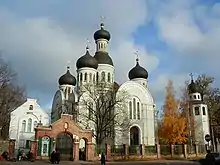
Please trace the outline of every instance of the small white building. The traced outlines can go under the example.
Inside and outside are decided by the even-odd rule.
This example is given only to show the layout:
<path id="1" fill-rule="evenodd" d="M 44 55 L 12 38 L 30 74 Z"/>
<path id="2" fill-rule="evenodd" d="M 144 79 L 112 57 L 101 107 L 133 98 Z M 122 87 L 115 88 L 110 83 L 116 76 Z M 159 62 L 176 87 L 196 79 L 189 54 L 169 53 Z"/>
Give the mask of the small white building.
<path id="1" fill-rule="evenodd" d="M 41 123 L 44 125 L 48 125 L 49 123 L 49 114 L 48 114 L 41 108 L 36 99 L 32 99 L 28 98 L 27 101 L 20 106 L 12 112 L 11 113 L 11 118 L 9 130 L 9 135 L 10 139 L 14 139 L 16 140 L 15 147 L 16 149 L 21 148 L 30 148 L 30 141 L 34 138 L 35 134 L 35 130 L 33 129 L 38 125 L 36 124 Z"/>

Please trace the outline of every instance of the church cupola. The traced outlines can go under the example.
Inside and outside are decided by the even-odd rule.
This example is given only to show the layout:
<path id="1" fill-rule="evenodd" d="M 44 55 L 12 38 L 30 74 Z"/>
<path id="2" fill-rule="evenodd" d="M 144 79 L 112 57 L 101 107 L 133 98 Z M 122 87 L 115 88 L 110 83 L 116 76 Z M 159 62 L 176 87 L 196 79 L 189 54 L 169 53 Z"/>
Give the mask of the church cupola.
<path id="1" fill-rule="evenodd" d="M 98 66 L 98 62 L 95 58 L 90 55 L 89 51 L 89 47 L 87 44 L 86 48 L 86 52 L 85 55 L 84 55 L 78 59 L 76 64 L 77 70 L 77 82 L 78 86 L 82 86 L 88 83 L 93 83 L 93 85 L 96 81 L 96 74 Z"/>
<path id="2" fill-rule="evenodd" d="M 137 57 L 136 62 L 136 66 L 132 68 L 129 72 L 128 76 L 130 80 L 139 78 L 146 79 L 148 78 L 148 74 L 147 70 L 140 66 L 139 64 L 139 60 Z"/>
<path id="3" fill-rule="evenodd" d="M 84 68 L 88 67 L 89 68 L 97 69 L 98 67 L 98 63 L 96 59 L 90 55 L 89 51 L 89 47 L 87 45 L 86 48 L 86 54 L 79 58 L 77 61 L 76 65 L 77 69 Z"/>
<path id="4" fill-rule="evenodd" d="M 104 28 L 104 23 L 101 23 L 100 26 L 101 28 L 94 33 L 94 40 L 96 41 L 100 39 L 104 39 L 108 41 L 109 41 L 111 37 L 110 33 L 106 30 Z"/>
<path id="5" fill-rule="evenodd" d="M 76 78 L 71 74 L 69 70 L 70 68 L 71 67 L 67 67 L 67 72 L 59 78 L 58 83 L 59 81 L 59 85 L 70 85 L 75 86 L 76 84 Z"/>
<path id="6" fill-rule="evenodd" d="M 94 57 L 95 57 L 99 64 L 107 64 L 113 66 L 113 62 L 111 58 L 108 53 L 108 43 L 111 37 L 109 32 L 108 31 L 104 29 L 104 23 L 101 23 L 100 26 L 101 26 L 100 30 L 97 30 L 94 34 L 94 38 L 96 45 L 96 52 Z"/>
<path id="7" fill-rule="evenodd" d="M 188 92 L 190 101 L 201 101 L 202 100 L 201 95 L 199 91 L 198 85 L 194 82 L 193 76 L 191 72 L 190 77 L 191 75 L 191 82 L 188 86 Z"/>

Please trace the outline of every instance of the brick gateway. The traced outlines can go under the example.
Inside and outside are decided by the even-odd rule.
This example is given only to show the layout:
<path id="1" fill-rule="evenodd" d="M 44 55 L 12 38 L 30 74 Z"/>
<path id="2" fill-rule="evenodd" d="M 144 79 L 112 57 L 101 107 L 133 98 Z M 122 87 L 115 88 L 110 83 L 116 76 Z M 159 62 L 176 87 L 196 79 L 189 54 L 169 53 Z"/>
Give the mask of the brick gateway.
<path id="1" fill-rule="evenodd" d="M 32 143 L 31 146 L 31 150 L 37 159 L 48 159 L 50 155 L 51 152 L 56 149 L 61 152 L 61 158 L 63 157 L 64 159 L 69 160 L 78 161 L 79 159 L 79 141 L 82 139 L 86 140 L 85 141 L 85 160 L 93 161 L 94 159 L 95 144 L 92 141 L 93 132 L 91 130 L 87 130 L 83 129 L 72 120 L 72 115 L 64 114 L 62 114 L 60 119 L 53 123 L 49 126 L 45 126 L 39 125 L 35 130 L 35 139 Z"/>

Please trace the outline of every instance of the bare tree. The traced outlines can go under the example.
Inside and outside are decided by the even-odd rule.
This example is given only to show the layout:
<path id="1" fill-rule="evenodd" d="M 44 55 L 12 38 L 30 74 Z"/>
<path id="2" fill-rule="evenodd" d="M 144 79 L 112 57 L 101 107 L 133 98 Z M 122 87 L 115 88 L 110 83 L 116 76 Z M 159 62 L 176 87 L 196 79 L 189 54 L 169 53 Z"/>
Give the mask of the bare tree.
<path id="1" fill-rule="evenodd" d="M 4 139 L 8 138 L 9 133 L 10 117 L 12 111 L 24 102 L 26 98 L 25 95 L 24 88 L 21 87 L 16 84 L 16 80 L 17 76 L 15 72 L 12 69 L 9 63 L 5 61 L 1 56 L 0 58 L 0 111 L 0 136 L 3 140 Z"/>
<path id="2" fill-rule="evenodd" d="M 115 135 L 115 131 L 124 131 L 129 129 L 130 123 L 127 112 L 126 104 L 126 100 L 128 96 L 125 91 L 118 91 L 118 87 L 112 84 L 112 85 L 105 83 L 99 83 L 95 85 L 90 84 L 83 86 L 80 90 L 80 95 L 79 102 L 80 106 L 79 115 L 79 121 L 88 128 L 94 129 L 94 134 L 96 141 L 96 145 L 102 145 L 107 139 L 113 142 Z"/>

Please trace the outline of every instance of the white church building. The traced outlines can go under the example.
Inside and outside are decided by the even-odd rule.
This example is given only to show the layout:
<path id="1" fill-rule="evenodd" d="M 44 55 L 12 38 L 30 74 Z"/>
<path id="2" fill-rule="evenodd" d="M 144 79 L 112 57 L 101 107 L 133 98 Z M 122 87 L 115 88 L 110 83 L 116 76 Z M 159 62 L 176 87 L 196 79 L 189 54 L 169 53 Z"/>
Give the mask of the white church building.
<path id="1" fill-rule="evenodd" d="M 52 123 L 59 119 L 60 119 L 62 113 L 74 114 L 71 110 L 67 110 L 65 106 L 68 102 L 74 102 L 72 109 L 77 109 L 77 111 L 83 111 L 80 105 L 79 92 L 80 88 L 87 84 L 94 84 L 98 82 L 104 82 L 108 84 L 117 84 L 115 78 L 115 69 L 114 65 L 113 60 L 109 54 L 108 49 L 109 42 L 111 37 L 109 32 L 104 28 L 104 24 L 101 22 L 101 28 L 94 33 L 94 38 L 96 45 L 96 51 L 94 56 L 90 54 L 88 46 L 87 46 L 85 55 L 83 55 L 77 60 L 76 65 L 77 71 L 77 75 L 75 78 L 70 72 L 69 66 L 66 73 L 59 78 L 59 87 L 54 97 L 52 108 L 51 117 L 51 121 Z M 129 98 L 126 103 L 127 106 L 125 106 L 129 120 L 131 121 L 131 125 L 128 129 L 126 134 L 123 134 L 123 137 L 115 137 L 115 143 L 120 144 L 124 143 L 131 145 L 137 145 L 142 144 L 154 146 L 155 144 L 155 104 L 148 85 L 148 73 L 146 69 L 141 66 L 138 58 L 137 57 L 135 67 L 131 62 L 131 69 L 128 73 L 128 80 L 122 84 L 119 85 L 118 91 L 126 91 L 129 96 Z M 85 127 L 82 124 L 81 127 Z"/>
<path id="2" fill-rule="evenodd" d="M 26 102 L 24 103 L 13 111 L 11 113 L 11 118 L 9 130 L 9 135 L 10 139 L 12 139 L 16 140 L 15 147 L 16 149 L 20 148 L 29 149 L 31 140 L 34 140 L 35 132 L 34 128 L 40 123 L 44 125 L 49 125 L 50 118 L 48 113 L 47 113 L 41 108 L 36 99 L 33 99 L 27 98 Z"/>

